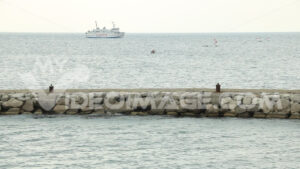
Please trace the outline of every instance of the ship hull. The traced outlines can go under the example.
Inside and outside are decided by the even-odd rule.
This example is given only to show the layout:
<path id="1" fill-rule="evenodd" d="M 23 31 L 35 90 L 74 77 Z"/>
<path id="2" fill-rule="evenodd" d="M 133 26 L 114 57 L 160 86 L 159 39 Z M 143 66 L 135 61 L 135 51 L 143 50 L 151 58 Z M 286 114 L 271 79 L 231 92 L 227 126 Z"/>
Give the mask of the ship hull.
<path id="1" fill-rule="evenodd" d="M 122 33 L 112 34 L 104 34 L 90 33 L 86 33 L 86 38 L 120 38 L 124 37 L 125 33 L 121 32 Z"/>

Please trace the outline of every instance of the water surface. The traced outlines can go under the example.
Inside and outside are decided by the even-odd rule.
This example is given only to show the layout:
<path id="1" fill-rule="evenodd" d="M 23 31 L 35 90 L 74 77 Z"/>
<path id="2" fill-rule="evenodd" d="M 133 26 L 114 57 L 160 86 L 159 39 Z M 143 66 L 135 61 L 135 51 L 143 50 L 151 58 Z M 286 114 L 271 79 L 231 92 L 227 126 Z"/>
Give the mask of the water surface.
<path id="1" fill-rule="evenodd" d="M 108 168 L 163 168 L 244 168 L 298 168 L 300 164 L 300 125 L 299 120 L 259 119 L 213 118 L 175 118 L 163 116 L 134 117 L 130 116 L 95 117 L 91 116 L 31 116 L 21 115 L 19 116 L 0 116 L 0 168 Z"/>
<path id="2" fill-rule="evenodd" d="M 0 33 L 0 70 L 0 89 L 34 89 L 47 88 L 51 82 L 58 88 L 191 88 L 214 88 L 215 83 L 220 82 L 224 88 L 252 88 L 275 89 L 299 89 L 300 79 L 300 33 L 227 33 L 193 34 L 127 34 L 123 39 L 86 39 L 83 34 L 74 34 Z M 156 49 L 156 54 L 149 54 L 152 49 Z M 218 42 L 215 47 L 214 40 L 215 38 Z"/>

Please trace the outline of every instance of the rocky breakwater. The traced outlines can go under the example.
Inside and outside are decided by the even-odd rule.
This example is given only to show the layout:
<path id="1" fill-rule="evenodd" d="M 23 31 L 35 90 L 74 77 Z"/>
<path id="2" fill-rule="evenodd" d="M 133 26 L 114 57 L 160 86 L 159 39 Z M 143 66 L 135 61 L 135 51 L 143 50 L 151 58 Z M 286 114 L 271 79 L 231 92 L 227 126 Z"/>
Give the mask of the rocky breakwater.
<path id="1" fill-rule="evenodd" d="M 274 91 L 252 90 L 226 90 L 220 93 L 213 92 L 212 90 L 194 89 L 151 89 L 147 90 L 138 89 L 134 90 L 68 90 L 59 92 L 49 93 L 42 91 L 3 91 L 0 94 L 0 115 L 34 114 L 38 115 L 43 114 L 86 114 L 109 115 L 123 114 L 124 115 L 161 115 L 180 116 L 203 117 L 219 117 L 276 118 L 281 118 L 300 119 L 300 93 L 297 91 L 282 91 L 278 92 Z"/>

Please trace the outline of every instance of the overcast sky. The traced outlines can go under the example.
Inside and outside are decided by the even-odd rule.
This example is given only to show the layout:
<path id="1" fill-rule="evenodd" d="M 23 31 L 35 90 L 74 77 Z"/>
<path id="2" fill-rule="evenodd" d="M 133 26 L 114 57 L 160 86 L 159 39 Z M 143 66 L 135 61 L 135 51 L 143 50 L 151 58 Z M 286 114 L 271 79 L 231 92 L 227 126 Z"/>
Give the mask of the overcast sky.
<path id="1" fill-rule="evenodd" d="M 0 32 L 84 32 L 94 27 L 94 21 L 97 20 L 100 26 L 110 27 L 113 20 L 124 32 L 145 32 L 149 33 L 154 32 L 244 32 L 300 32 L 300 0 L 0 0 Z"/>

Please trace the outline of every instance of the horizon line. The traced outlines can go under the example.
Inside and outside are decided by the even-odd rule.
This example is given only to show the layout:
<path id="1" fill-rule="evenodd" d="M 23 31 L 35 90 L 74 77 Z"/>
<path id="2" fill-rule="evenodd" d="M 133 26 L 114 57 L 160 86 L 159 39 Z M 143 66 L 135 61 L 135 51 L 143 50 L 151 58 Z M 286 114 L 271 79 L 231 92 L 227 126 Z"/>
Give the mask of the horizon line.
<path id="1" fill-rule="evenodd" d="M 244 32 L 124 32 L 127 34 L 213 34 L 211 33 L 216 34 L 221 33 L 219 34 L 226 33 L 300 33 L 300 31 L 273 31 L 268 32 L 250 31 L 246 31 Z M 0 33 L 35 33 L 40 34 L 45 33 L 62 34 L 85 34 L 85 32 L 45 32 L 16 32 L 0 31 Z"/>

